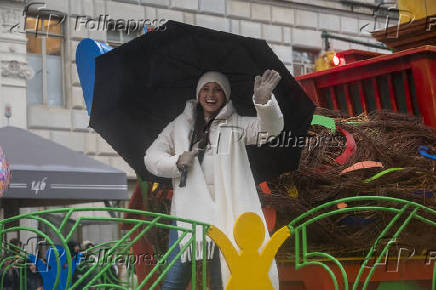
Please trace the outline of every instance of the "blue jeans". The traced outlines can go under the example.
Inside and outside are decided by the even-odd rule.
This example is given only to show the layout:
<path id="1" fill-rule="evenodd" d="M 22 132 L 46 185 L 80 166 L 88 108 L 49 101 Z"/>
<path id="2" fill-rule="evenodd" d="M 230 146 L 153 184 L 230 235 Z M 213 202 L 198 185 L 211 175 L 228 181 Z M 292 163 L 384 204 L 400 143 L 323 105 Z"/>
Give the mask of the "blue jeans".
<path id="1" fill-rule="evenodd" d="M 189 284 L 191 280 L 192 274 L 192 262 L 188 261 L 186 263 L 182 263 L 180 257 L 175 263 L 169 270 L 165 278 L 162 290 L 176 289 L 181 290 L 185 290 Z M 219 253 L 219 249 L 216 245 L 213 258 L 210 262 L 209 260 L 207 265 L 210 273 L 210 289 L 215 290 L 222 290 L 221 270 L 220 263 Z M 169 235 L 169 246 L 171 247 L 178 238 L 177 230 L 170 230 Z M 169 264 L 180 251 L 179 245 L 174 250 L 169 256 L 168 262 Z M 197 261 L 197 263 L 201 263 L 201 261 Z"/>

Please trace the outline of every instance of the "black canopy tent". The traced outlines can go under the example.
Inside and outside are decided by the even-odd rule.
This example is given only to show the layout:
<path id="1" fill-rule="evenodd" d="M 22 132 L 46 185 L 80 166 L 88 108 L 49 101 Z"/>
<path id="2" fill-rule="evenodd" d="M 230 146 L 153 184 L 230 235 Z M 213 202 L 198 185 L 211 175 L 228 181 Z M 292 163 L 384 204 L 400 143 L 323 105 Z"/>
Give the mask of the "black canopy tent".
<path id="1" fill-rule="evenodd" d="M 4 210 L 5 218 L 18 213 L 18 208 L 57 205 L 97 201 L 110 201 L 128 200 L 127 178 L 125 173 L 93 159 L 81 153 L 74 151 L 22 129 L 13 127 L 0 128 L 0 144 L 10 165 L 11 171 L 11 178 L 9 188 L 0 199 L 0 203 Z"/>

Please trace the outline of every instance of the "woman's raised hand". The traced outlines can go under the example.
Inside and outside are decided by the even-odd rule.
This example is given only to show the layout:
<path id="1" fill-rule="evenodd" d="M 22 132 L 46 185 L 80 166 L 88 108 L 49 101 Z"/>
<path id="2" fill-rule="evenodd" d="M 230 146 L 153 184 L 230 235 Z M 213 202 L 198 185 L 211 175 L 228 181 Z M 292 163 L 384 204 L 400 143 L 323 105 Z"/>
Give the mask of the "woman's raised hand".
<path id="1" fill-rule="evenodd" d="M 271 97 L 272 92 L 279 82 L 281 78 L 280 74 L 276 71 L 272 70 L 266 70 L 262 76 L 255 76 L 254 90 L 255 104 L 266 104 Z"/>

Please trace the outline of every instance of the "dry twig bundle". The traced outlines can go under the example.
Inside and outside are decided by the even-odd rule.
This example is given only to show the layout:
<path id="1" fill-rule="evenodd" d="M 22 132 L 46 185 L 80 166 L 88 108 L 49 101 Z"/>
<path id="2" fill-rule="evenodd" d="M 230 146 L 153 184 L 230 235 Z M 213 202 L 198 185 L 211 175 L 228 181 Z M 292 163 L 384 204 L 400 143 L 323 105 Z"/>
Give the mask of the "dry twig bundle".
<path id="1" fill-rule="evenodd" d="M 270 195 L 260 194 L 263 205 L 276 208 L 278 217 L 276 228 L 283 226 L 299 215 L 321 204 L 341 198 L 364 195 L 393 197 L 416 202 L 436 210 L 436 160 L 421 155 L 417 149 L 422 145 L 427 146 L 429 154 L 436 155 L 436 132 L 427 127 L 418 119 L 409 115 L 384 111 L 344 119 L 340 112 L 319 108 L 316 114 L 334 118 L 337 128 L 341 128 L 353 135 L 357 148 L 346 163 L 340 164 L 334 160 L 345 150 L 346 138 L 337 130 L 335 135 L 328 129 L 318 125 L 310 126 L 308 140 L 303 150 L 298 171 L 285 174 L 267 183 L 273 193 Z M 335 215 L 315 223 L 309 230 L 311 246 L 331 249 L 341 248 L 341 253 L 352 252 L 359 248 L 371 246 L 375 238 L 392 218 L 392 214 L 370 211 L 372 212 Z M 414 246 L 429 247 L 436 237 L 435 229 L 415 220 L 401 236 L 403 240 L 413 240 Z M 383 168 L 365 168 L 341 174 L 342 170 L 362 161 L 374 161 L 383 163 Z M 388 168 L 403 168 L 388 173 L 374 180 L 365 182 L 365 180 Z M 298 197 L 291 197 L 288 191 L 294 187 L 298 192 Z M 367 205 L 392 207 L 392 204 L 382 204 L 372 202 Z"/>

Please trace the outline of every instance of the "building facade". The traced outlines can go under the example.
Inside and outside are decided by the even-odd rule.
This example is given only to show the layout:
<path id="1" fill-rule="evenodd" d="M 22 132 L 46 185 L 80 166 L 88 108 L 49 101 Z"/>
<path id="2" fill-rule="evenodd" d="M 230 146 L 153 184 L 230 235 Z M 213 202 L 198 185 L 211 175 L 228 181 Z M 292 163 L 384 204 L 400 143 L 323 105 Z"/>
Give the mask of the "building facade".
<path id="1" fill-rule="evenodd" d="M 386 19 L 378 13 L 392 5 L 379 0 L 346 1 L 342 0 L 152 0 L 45 0 L 33 5 L 32 1 L 14 0 L 1 0 L 0 7 L 0 126 L 10 125 L 27 129 L 38 135 L 80 152 L 127 173 L 132 188 L 136 177 L 133 171 L 100 136 L 88 127 L 89 118 L 85 106 L 75 63 L 75 52 L 80 40 L 87 37 L 116 46 L 140 34 L 141 30 L 131 33 L 120 30 L 96 27 L 105 16 L 110 19 L 137 22 L 174 20 L 247 36 L 265 39 L 294 76 L 312 72 L 314 62 L 324 47 L 320 32 L 325 31 L 367 42 L 375 42 L 368 33 L 385 25 Z M 376 49 L 339 41 L 331 40 L 331 47 L 336 50 L 353 48 L 376 51 Z M 98 204 L 85 204 L 82 206 L 102 206 Z"/>

